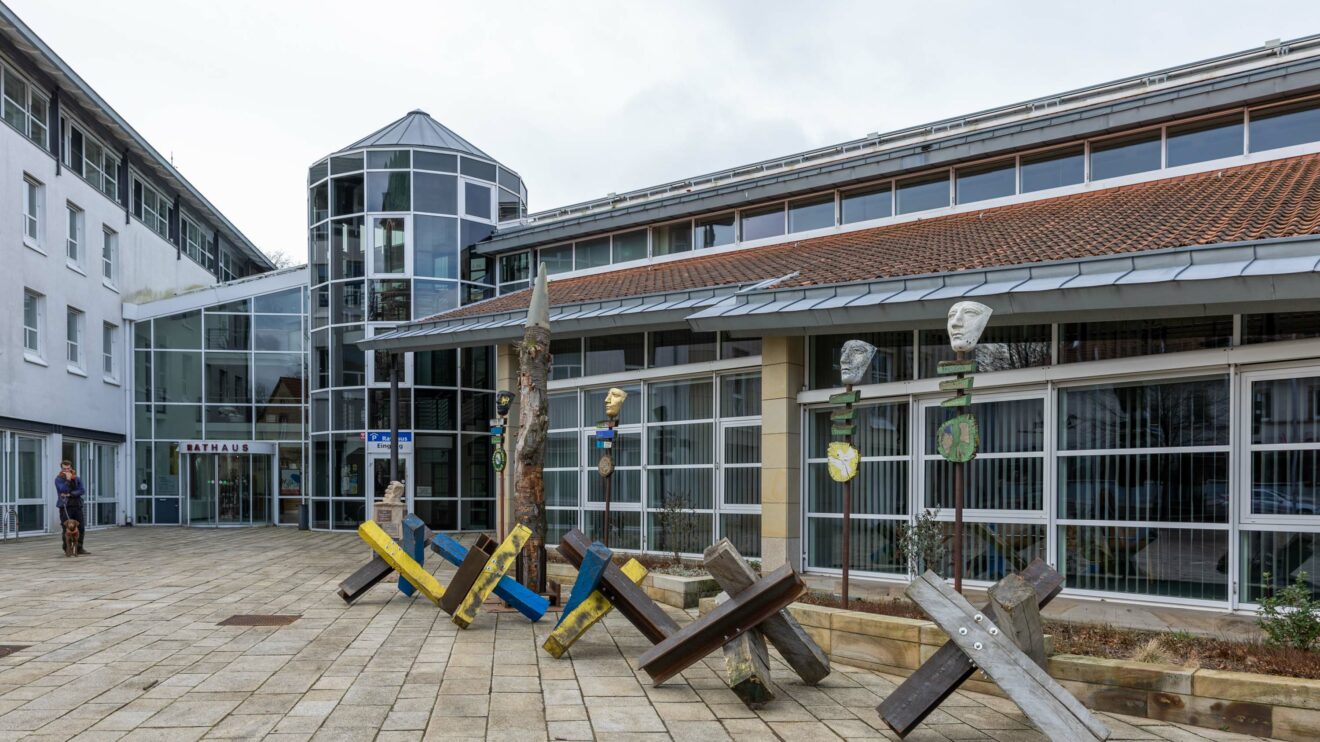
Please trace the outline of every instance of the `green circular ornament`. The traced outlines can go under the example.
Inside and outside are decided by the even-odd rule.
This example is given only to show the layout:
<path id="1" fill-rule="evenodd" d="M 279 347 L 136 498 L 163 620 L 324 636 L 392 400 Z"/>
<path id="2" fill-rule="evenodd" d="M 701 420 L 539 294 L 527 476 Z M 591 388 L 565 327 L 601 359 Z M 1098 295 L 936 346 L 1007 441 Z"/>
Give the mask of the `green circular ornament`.
<path id="1" fill-rule="evenodd" d="M 505 450 L 501 448 L 496 448 L 492 453 L 491 461 L 493 467 L 496 472 L 501 472 L 506 468 L 507 458 Z"/>
<path id="2" fill-rule="evenodd" d="M 975 458 L 979 445 L 979 429 L 975 418 L 969 414 L 962 414 L 944 422 L 939 427 L 937 433 L 937 451 L 948 461 L 959 463 L 970 461 Z"/>

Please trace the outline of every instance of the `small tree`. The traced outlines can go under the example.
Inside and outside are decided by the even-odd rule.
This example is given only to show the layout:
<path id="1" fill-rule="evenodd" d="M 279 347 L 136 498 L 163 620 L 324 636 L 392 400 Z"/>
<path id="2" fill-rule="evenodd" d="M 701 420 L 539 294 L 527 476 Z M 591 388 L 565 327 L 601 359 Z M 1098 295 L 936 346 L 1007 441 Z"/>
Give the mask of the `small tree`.
<path id="1" fill-rule="evenodd" d="M 662 509 L 658 515 L 662 541 L 673 555 L 675 566 L 682 566 L 681 551 L 695 534 L 697 526 L 694 510 L 690 507 L 688 497 L 678 494 L 665 494 L 662 500 Z"/>
<path id="2" fill-rule="evenodd" d="M 914 524 L 900 524 L 898 531 L 898 547 L 899 557 L 905 560 L 910 574 L 921 574 L 927 567 L 931 568 L 942 563 L 946 552 L 944 529 L 937 520 L 938 510 L 932 511 L 928 509 L 917 515 Z"/>
<path id="3" fill-rule="evenodd" d="M 1303 650 L 1310 650 L 1320 645 L 1320 598 L 1312 597 L 1312 586 L 1306 581 L 1306 572 L 1298 572 L 1293 583 L 1277 591 L 1272 591 L 1260 600 L 1260 613 L 1257 623 L 1266 634 L 1268 644 L 1291 646 Z M 1271 574 L 1267 572 L 1262 575 L 1264 583 L 1270 584 Z"/>

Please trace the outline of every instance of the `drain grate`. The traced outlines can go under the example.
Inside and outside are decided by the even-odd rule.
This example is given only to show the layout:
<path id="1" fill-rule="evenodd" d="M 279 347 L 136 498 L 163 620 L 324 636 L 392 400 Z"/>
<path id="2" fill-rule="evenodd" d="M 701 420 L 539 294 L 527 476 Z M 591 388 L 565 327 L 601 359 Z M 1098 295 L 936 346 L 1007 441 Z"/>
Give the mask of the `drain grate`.
<path id="1" fill-rule="evenodd" d="M 0 645 L 0 657 L 4 657 L 24 649 L 31 645 Z"/>
<path id="2" fill-rule="evenodd" d="M 299 615 L 249 614 L 235 614 L 216 624 L 222 626 L 279 626 L 288 625 L 299 619 Z"/>

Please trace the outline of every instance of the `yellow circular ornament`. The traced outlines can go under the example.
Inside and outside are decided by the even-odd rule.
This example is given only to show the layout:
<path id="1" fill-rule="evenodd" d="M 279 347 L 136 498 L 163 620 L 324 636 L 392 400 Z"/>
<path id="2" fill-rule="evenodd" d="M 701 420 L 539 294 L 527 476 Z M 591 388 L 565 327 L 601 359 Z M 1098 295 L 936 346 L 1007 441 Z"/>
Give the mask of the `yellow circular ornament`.
<path id="1" fill-rule="evenodd" d="M 836 482 L 847 482 L 854 478 L 857 474 L 860 461 L 860 455 L 856 448 L 849 443 L 840 441 L 836 441 L 829 444 L 827 450 L 827 459 L 829 475 Z"/>

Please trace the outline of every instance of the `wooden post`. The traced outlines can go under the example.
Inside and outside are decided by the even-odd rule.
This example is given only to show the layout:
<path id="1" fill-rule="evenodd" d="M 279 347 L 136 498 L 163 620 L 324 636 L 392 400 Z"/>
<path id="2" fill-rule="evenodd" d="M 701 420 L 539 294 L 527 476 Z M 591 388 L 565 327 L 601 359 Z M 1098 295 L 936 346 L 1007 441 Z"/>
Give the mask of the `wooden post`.
<path id="1" fill-rule="evenodd" d="M 546 598 L 531 591 L 511 577 L 506 575 L 500 579 L 494 590 L 495 594 L 532 621 L 539 621 L 548 609 L 549 603 Z M 443 534 L 431 534 L 430 549 L 455 566 L 460 566 L 466 558 L 468 550 L 456 541 Z"/>
<path id="2" fill-rule="evenodd" d="M 568 602 L 563 606 L 560 616 L 560 623 L 591 595 L 595 593 L 603 577 L 606 566 L 612 562 L 612 551 L 601 543 L 592 543 L 579 568 L 577 578 L 572 588 Z"/>
<path id="3" fill-rule="evenodd" d="M 757 709 L 774 700 L 775 696 L 769 666 L 769 658 L 764 636 L 759 630 L 753 629 L 742 634 L 723 646 L 729 688 L 741 699 L 748 708 Z M 721 593 L 716 599 L 717 606 L 729 600 L 729 593 Z"/>
<path id="4" fill-rule="evenodd" d="M 614 608 L 613 604 L 601 591 L 597 590 L 589 595 L 578 608 L 564 615 L 542 645 L 543 649 L 553 657 L 559 659 L 589 628 L 602 619 Z M 635 584 L 639 584 L 648 572 L 636 559 L 629 559 L 620 569 L 621 573 Z"/>
<path id="5" fill-rule="evenodd" d="M 1018 574 L 1008 574 L 989 590 L 989 598 L 995 609 L 995 622 L 1017 647 L 1042 668 L 1046 667 L 1046 657 L 1043 631 L 1035 591 Z"/>
<path id="6" fill-rule="evenodd" d="M 1081 703 L 1028 657 L 988 619 L 948 586 L 939 576 L 929 570 L 910 584 L 906 592 L 950 638 L 966 657 L 990 677 L 1045 735 L 1054 740 L 1106 740 L 1110 732 Z"/>
<path id="7" fill-rule="evenodd" d="M 394 570 L 383 558 L 373 553 L 372 559 L 339 584 L 338 593 L 345 602 L 350 604 L 363 595 L 372 587 L 388 577 Z"/>
<path id="8" fill-rule="evenodd" d="M 955 504 L 954 527 L 953 564 L 954 591 L 962 594 L 964 525 L 963 524 L 965 475 L 966 462 L 956 462 L 954 466 L 954 498 Z M 956 351 L 956 360 L 961 362 L 966 360 L 966 355 L 964 351 Z M 964 391 L 960 389 L 956 396 L 962 396 Z M 958 378 L 962 378 L 963 374 L 959 373 Z"/>
<path id="9" fill-rule="evenodd" d="M 531 298 L 523 341 L 519 346 L 519 381 L 520 423 L 515 454 L 515 516 L 518 523 L 530 530 L 521 560 L 526 566 L 523 576 L 527 587 L 540 594 L 546 590 L 546 562 L 545 539 L 547 528 L 543 473 L 548 425 L 547 383 L 551 358 L 550 350 L 549 301 L 545 265 L 539 267 Z"/>
<path id="10" fill-rule="evenodd" d="M 807 685 L 815 685 L 831 673 L 829 658 L 786 609 L 768 618 L 758 626 L 762 634 L 774 645 L 786 662 Z M 704 551 L 704 566 L 726 594 L 734 596 L 751 587 L 759 578 L 726 537 Z"/>
<path id="11" fill-rule="evenodd" d="M 599 590 L 650 642 L 657 643 L 680 631 L 677 623 L 646 594 L 635 582 L 617 566 L 611 563 L 605 567 Z M 574 528 L 564 535 L 559 546 L 560 553 L 576 568 L 580 568 L 590 545 L 582 531 Z"/>
<path id="12" fill-rule="evenodd" d="M 375 552 L 411 583 L 426 597 L 438 606 L 445 592 L 443 588 L 434 577 L 404 552 L 400 546 L 373 521 L 368 520 L 359 525 L 358 532 L 360 537 L 370 545 Z"/>
<path id="13" fill-rule="evenodd" d="M 426 542 L 426 527 L 423 521 L 414 514 L 410 514 L 402 521 L 402 534 L 401 545 L 406 553 L 420 565 L 424 565 Z M 411 596 L 415 593 L 415 589 L 407 579 L 400 576 L 398 583 L 398 589 L 406 596 Z"/>
<path id="14" fill-rule="evenodd" d="M 843 499 L 842 508 L 843 512 L 841 598 L 841 608 L 847 609 L 849 605 L 849 578 L 851 553 L 850 549 L 851 529 L 851 507 L 852 479 L 843 482 Z M 852 425 L 849 424 L 847 433 L 842 437 L 845 443 L 852 445 Z M 844 391 L 851 397 L 853 390 L 853 384 L 847 384 Z M 852 403 L 845 403 L 845 410 L 852 410 Z"/>
<path id="15" fill-rule="evenodd" d="M 486 562 L 473 585 L 464 598 L 460 606 L 451 614 L 451 621 L 462 629 L 468 628 L 475 619 L 477 611 L 512 565 L 523 548 L 530 535 L 529 529 L 520 524 L 512 529 L 504 541 L 497 547 L 492 555 Z"/>

